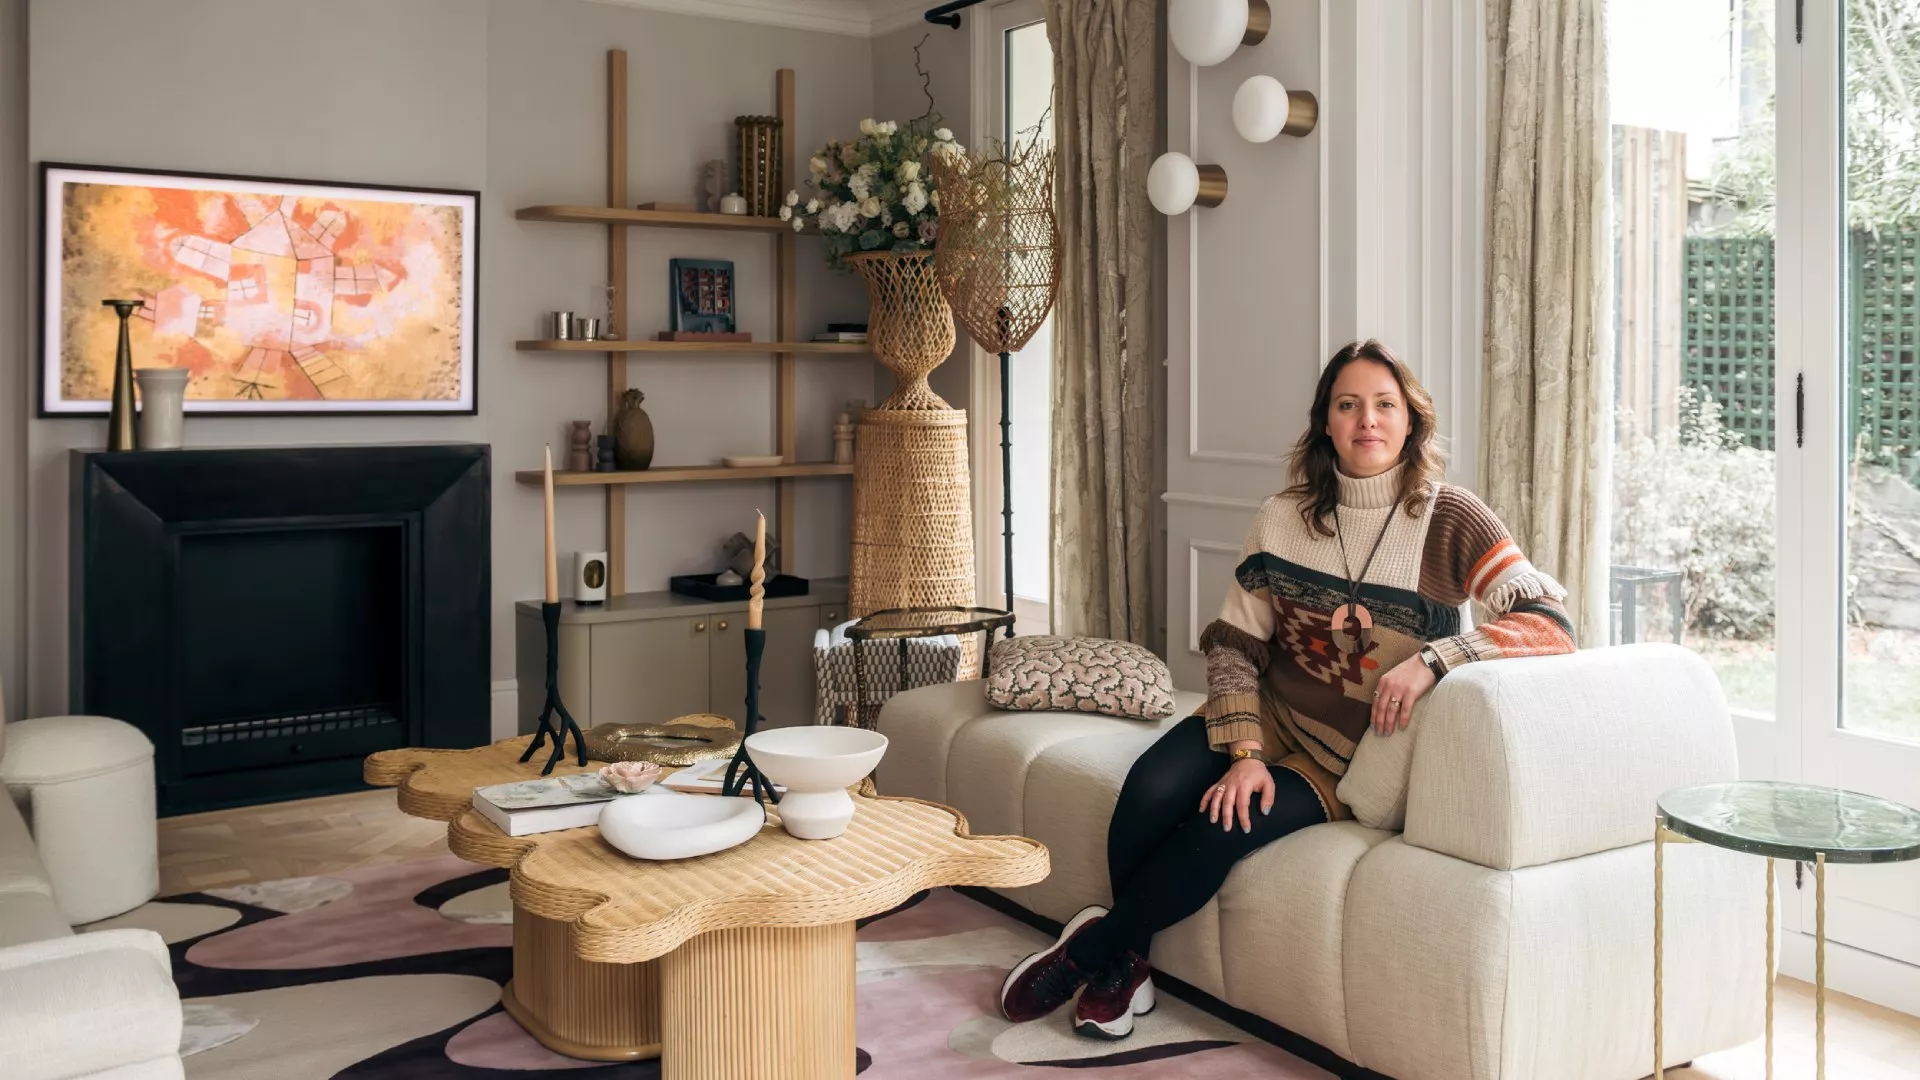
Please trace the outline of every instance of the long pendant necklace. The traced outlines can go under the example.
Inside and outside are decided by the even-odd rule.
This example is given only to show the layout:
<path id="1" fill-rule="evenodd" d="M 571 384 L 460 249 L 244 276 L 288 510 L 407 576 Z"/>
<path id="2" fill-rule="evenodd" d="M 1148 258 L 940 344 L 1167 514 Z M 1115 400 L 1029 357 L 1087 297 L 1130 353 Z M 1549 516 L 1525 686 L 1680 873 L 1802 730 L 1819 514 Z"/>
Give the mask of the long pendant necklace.
<path id="1" fill-rule="evenodd" d="M 1336 527 L 1341 548 L 1343 569 L 1347 574 L 1348 602 L 1335 609 L 1331 618 L 1331 638 L 1336 647 L 1345 654 L 1363 654 L 1370 648 L 1373 623 L 1370 613 L 1359 601 L 1360 588 L 1380 548 L 1393 519 L 1393 509 L 1389 509 L 1388 515 L 1358 577 L 1353 576 L 1345 543 L 1345 531 L 1335 505 Z"/>

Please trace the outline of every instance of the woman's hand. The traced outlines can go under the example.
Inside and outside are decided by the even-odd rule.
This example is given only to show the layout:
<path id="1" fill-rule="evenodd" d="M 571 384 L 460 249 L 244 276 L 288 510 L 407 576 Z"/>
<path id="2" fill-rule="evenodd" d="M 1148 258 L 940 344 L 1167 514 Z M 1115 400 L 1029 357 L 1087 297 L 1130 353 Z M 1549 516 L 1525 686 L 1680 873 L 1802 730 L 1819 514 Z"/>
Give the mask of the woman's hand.
<path id="1" fill-rule="evenodd" d="M 1243 831 L 1251 833 L 1251 798 L 1256 793 L 1261 794 L 1261 813 L 1271 812 L 1276 792 L 1275 783 L 1266 765 L 1257 758 L 1243 758 L 1230 766 L 1221 780 L 1207 791 L 1200 805 L 1200 810 L 1208 812 L 1210 821 L 1220 823 L 1225 831 L 1230 831 L 1237 816 Z"/>
<path id="2" fill-rule="evenodd" d="M 1384 736 L 1408 726 L 1415 703 L 1435 686 L 1437 680 L 1424 661 L 1416 653 L 1379 678 L 1372 706 L 1371 725 L 1375 733 Z"/>

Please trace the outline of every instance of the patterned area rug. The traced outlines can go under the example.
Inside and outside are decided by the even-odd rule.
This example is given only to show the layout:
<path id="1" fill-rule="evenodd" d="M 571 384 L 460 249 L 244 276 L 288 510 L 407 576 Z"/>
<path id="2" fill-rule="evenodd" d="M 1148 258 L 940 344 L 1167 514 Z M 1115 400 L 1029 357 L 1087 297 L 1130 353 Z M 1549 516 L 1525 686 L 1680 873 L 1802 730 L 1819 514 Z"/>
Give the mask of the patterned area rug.
<path id="1" fill-rule="evenodd" d="M 167 938 L 187 1015 L 186 1074 L 194 1080 L 402 1080 L 501 1080 L 515 1074 L 567 1071 L 572 1077 L 635 1080 L 660 1076 L 658 1062 L 607 1065 L 552 1054 L 524 1033 L 499 1007 L 500 986 L 510 977 L 510 915 L 504 871 L 483 870 L 449 856 L 316 877 L 284 880 L 171 897 L 94 927 L 141 925 Z M 1325 1077 L 1329 1074 L 1167 995 L 1127 1041 L 1108 1043 L 1079 1038 L 1070 1030 L 1071 1008 L 1032 1024 L 1010 1025 L 995 1014 L 995 993 L 1007 967 L 1048 940 L 1039 932 L 948 890 L 936 890 L 893 912 L 865 922 L 858 933 L 858 1060 L 860 1076 L 874 1080 L 1000 1080 L 1052 1067 L 1082 1070 L 1106 1080 Z"/>

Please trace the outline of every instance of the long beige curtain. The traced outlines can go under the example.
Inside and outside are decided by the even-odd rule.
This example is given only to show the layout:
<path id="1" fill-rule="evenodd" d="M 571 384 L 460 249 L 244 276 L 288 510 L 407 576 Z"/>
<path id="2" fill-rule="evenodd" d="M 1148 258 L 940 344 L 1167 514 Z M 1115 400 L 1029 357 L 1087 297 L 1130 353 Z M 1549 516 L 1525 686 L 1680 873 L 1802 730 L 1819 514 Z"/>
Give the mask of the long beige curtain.
<path id="1" fill-rule="evenodd" d="M 1154 0 L 1046 0 L 1046 19 L 1054 54 L 1057 212 L 1064 256 L 1053 319 L 1052 444 L 1052 607 L 1055 632 L 1147 642 L 1150 627 L 1154 396 L 1157 387 L 1154 248 L 1157 223 L 1146 194 L 1145 174 L 1154 154 L 1157 125 L 1158 3 Z"/>
<path id="2" fill-rule="evenodd" d="M 1482 383 L 1481 492 L 1535 564 L 1558 577 L 1570 592 L 1568 604 L 1581 645 L 1605 645 L 1608 608 L 1607 520 L 1611 385 L 1607 208 L 1609 141 L 1605 102 L 1603 0 L 1487 0 L 1487 188 L 1489 228 L 1486 271 L 1485 376 Z"/>

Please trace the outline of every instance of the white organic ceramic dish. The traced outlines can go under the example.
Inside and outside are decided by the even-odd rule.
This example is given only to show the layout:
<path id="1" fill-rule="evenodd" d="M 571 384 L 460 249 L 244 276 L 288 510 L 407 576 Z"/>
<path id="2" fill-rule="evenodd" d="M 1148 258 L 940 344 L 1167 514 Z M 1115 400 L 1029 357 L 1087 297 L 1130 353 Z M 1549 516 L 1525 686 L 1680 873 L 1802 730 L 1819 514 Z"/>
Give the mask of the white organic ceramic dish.
<path id="1" fill-rule="evenodd" d="M 765 811 L 751 799 L 689 794 L 656 788 L 638 796 L 615 799 L 602 811 L 599 822 L 600 832 L 610 845 L 628 855 L 645 860 L 674 860 L 717 852 L 744 843 L 758 833 L 765 820 Z"/>
<path id="2" fill-rule="evenodd" d="M 829 839 L 843 833 L 856 809 L 846 789 L 869 774 L 883 757 L 889 741 L 876 731 L 832 725 L 790 727 L 761 731 L 747 738 L 744 744 L 753 761 L 770 781 L 787 789 L 778 805 L 783 825 L 791 835 L 803 839 Z"/>

